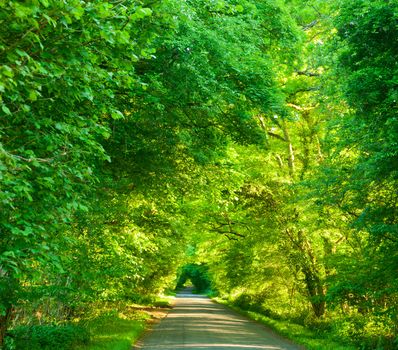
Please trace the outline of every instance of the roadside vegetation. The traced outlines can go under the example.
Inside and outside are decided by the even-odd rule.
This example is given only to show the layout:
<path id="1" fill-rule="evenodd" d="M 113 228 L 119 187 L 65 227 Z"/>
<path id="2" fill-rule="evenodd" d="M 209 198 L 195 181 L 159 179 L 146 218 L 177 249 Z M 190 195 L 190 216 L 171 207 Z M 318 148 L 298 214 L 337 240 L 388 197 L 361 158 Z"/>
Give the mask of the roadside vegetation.
<path id="1" fill-rule="evenodd" d="M 88 306 L 86 310 L 80 310 L 80 317 L 60 323 L 51 323 L 45 320 L 40 324 L 25 321 L 26 325 L 14 327 L 10 332 L 6 345 L 8 349 L 51 350 L 55 349 L 66 350 L 70 349 L 77 350 L 131 350 L 132 345 L 138 340 L 153 322 L 165 316 L 170 307 L 171 297 L 149 297 L 139 300 L 140 304 L 129 302 L 109 302 L 102 304 L 95 304 Z"/>
<path id="2" fill-rule="evenodd" d="M 90 335 L 90 341 L 85 344 L 73 347 L 73 349 L 80 350 L 131 350 L 132 346 L 143 333 L 147 326 L 147 322 L 150 317 L 148 314 L 141 312 L 126 312 L 125 308 L 121 313 L 114 312 L 113 314 L 106 314 L 85 322 L 84 328 L 87 329 Z"/>
<path id="3" fill-rule="evenodd" d="M 292 320 L 279 318 L 273 315 L 273 317 L 264 315 L 264 312 L 259 311 L 251 311 L 239 305 L 239 303 L 225 300 L 226 299 L 214 298 L 217 302 L 226 305 L 241 314 L 261 323 L 275 331 L 276 333 L 286 337 L 296 343 L 302 345 L 309 350 L 353 350 L 358 349 L 349 337 L 343 337 L 339 333 L 337 329 L 333 329 L 332 325 L 325 320 L 321 322 L 310 324 L 306 322 L 298 320 Z"/>

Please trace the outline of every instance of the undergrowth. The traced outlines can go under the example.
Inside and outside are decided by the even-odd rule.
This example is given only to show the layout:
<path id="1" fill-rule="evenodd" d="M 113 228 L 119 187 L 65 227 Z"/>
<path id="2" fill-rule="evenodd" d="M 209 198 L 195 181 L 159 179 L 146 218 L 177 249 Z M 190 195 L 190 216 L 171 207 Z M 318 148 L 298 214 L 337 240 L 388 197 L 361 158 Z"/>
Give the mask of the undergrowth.
<path id="1" fill-rule="evenodd" d="M 19 325 L 10 330 L 5 340 L 4 350 L 120 350 L 130 350 L 133 345 L 144 331 L 148 322 L 151 318 L 151 312 L 159 308 L 170 307 L 170 298 L 164 297 L 147 297 L 139 299 L 140 304 L 130 302 L 105 302 L 85 305 L 76 318 L 67 323 L 53 324 L 43 324 Z"/>

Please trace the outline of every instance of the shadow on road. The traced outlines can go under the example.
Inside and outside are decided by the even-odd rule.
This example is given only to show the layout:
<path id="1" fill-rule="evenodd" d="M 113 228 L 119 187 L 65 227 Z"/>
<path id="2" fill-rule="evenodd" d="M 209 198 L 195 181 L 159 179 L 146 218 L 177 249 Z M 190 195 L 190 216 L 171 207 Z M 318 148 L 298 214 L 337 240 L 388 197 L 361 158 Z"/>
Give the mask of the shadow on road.
<path id="1" fill-rule="evenodd" d="M 195 294 L 194 291 L 194 287 L 186 287 L 177 293 L 176 298 L 191 298 L 204 299 L 208 299 L 207 296 L 200 294 Z"/>
<path id="2" fill-rule="evenodd" d="M 149 336 L 145 338 L 140 350 L 174 350 L 178 349 L 203 350 L 225 350 L 229 349 L 260 350 L 298 350 L 302 348 L 282 338 L 271 331 L 253 321 L 239 315 L 224 306 L 215 303 L 205 296 L 192 293 L 192 288 L 186 288 L 177 294 L 175 307 L 164 320 L 157 325 Z"/>

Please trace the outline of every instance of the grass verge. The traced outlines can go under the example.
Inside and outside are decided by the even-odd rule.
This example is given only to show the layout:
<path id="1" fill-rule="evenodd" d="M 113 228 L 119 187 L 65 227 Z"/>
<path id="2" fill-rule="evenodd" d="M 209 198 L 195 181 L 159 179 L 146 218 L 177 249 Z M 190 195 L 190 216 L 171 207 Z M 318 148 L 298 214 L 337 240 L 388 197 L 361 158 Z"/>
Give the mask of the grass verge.
<path id="1" fill-rule="evenodd" d="M 152 301 L 150 306 L 134 305 L 126 305 L 117 309 L 102 315 L 97 316 L 89 320 L 84 322 L 84 327 L 90 332 L 90 340 L 89 344 L 76 347 L 72 350 L 131 350 L 133 346 L 141 336 L 147 328 L 148 324 L 157 318 L 160 319 L 166 314 L 166 308 L 170 306 L 170 298 L 159 298 L 155 301 Z"/>
<path id="2" fill-rule="evenodd" d="M 293 341 L 298 344 L 302 345 L 309 350 L 356 350 L 357 348 L 351 345 L 345 344 L 341 344 L 338 339 L 333 339 L 333 334 L 323 331 L 313 330 L 298 324 L 293 323 L 286 320 L 276 320 L 256 312 L 244 310 L 223 299 L 215 298 L 214 300 L 219 303 L 229 307 L 241 314 L 246 316 L 267 326 L 279 334 Z"/>
<path id="3" fill-rule="evenodd" d="M 87 345 L 81 346 L 74 348 L 77 350 L 131 350 L 132 344 L 138 339 L 145 329 L 146 325 L 146 318 L 138 319 L 123 319 L 116 315 L 107 315 L 92 320 L 87 323 L 87 328 L 89 329 L 91 336 L 91 342 Z"/>

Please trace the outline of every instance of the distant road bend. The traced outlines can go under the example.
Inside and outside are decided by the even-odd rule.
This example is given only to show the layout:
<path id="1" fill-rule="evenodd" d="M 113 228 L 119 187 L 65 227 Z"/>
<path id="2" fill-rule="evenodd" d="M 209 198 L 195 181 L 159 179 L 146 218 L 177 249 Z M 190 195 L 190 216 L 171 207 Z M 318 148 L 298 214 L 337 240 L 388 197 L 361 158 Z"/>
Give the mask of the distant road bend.
<path id="1" fill-rule="evenodd" d="M 161 322 L 154 326 L 153 330 L 145 336 L 143 340 L 135 349 L 146 350 L 176 350 L 180 349 L 201 350 L 225 350 L 229 349 L 236 350 L 240 349 L 245 350 L 302 350 L 305 349 L 279 336 L 267 328 L 236 313 L 224 306 L 212 302 L 209 298 L 192 294 L 188 292 L 184 292 L 177 295 L 175 307 L 170 312 Z"/>

